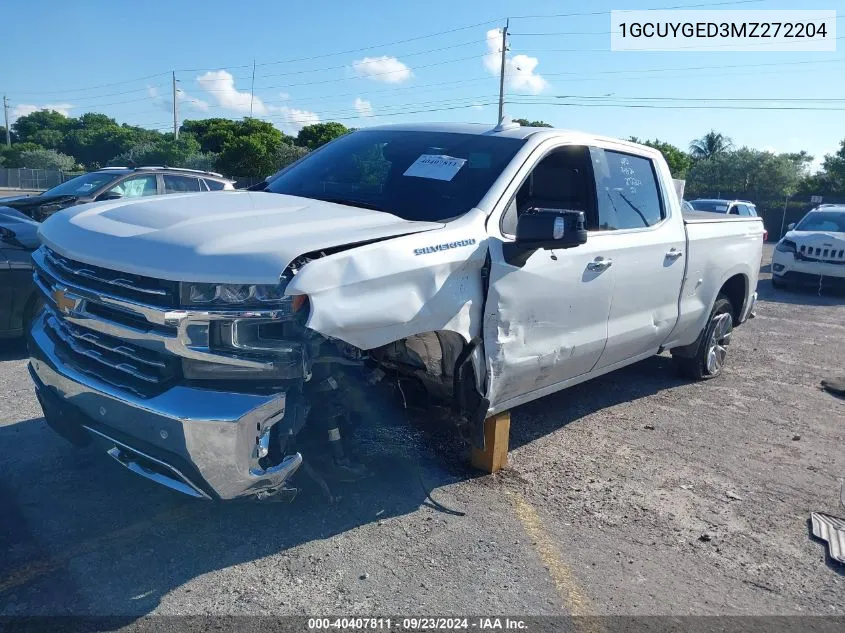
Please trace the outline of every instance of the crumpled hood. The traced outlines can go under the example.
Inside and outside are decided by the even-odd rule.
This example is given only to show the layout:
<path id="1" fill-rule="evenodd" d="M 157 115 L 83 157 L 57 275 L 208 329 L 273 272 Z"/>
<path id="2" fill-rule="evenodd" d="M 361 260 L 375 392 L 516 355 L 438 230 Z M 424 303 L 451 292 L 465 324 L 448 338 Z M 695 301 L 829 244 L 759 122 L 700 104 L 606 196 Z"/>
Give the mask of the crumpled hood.
<path id="1" fill-rule="evenodd" d="M 812 253 L 806 253 L 816 255 L 816 248 L 820 256 L 824 251 L 839 251 L 845 249 L 845 233 L 839 232 L 817 231 L 800 231 L 794 230 L 787 233 L 784 238 L 793 241 L 799 249 L 803 246 L 807 249 L 813 249 Z"/>
<path id="2" fill-rule="evenodd" d="M 318 250 L 440 228 L 444 224 L 407 221 L 391 214 L 299 197 L 261 192 L 223 191 L 151 197 L 80 205 L 58 212 L 42 224 L 39 233 L 42 242 L 65 257 L 110 269 L 169 280 L 220 283 L 276 283 L 284 269 L 298 255 Z"/>

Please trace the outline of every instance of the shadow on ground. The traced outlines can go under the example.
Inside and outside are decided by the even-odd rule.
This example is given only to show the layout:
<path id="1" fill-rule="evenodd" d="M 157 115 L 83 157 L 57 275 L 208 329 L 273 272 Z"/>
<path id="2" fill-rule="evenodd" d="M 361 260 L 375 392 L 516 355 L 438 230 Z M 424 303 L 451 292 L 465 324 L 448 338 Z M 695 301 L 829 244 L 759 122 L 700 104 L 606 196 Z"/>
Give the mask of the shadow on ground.
<path id="1" fill-rule="evenodd" d="M 774 288 L 770 280 L 761 279 L 758 284 L 758 299 L 762 301 L 794 305 L 831 306 L 840 306 L 845 305 L 845 291 L 831 289 L 823 287 L 820 295 L 818 288 L 800 287 Z"/>
<path id="2" fill-rule="evenodd" d="M 361 450 L 374 475 L 360 482 L 334 487 L 341 500 L 330 504 L 315 486 L 308 483 L 293 504 L 242 502 L 216 504 L 187 499 L 128 473 L 95 448 L 75 449 L 50 431 L 41 417 L 0 427 L 0 539 L 3 543 L 0 562 L 0 615 L 69 614 L 125 615 L 131 620 L 155 610 L 164 596 L 200 575 L 285 552 L 273 570 L 274 582 L 290 583 L 310 565 L 294 549 L 301 544 L 330 537 L 382 520 L 415 512 L 423 505 L 434 507 L 427 499 L 426 486 L 434 499 L 443 496 L 442 488 L 480 475 L 466 465 L 467 445 L 440 423 L 425 429 L 406 420 L 392 425 L 362 426 L 350 440 Z M 557 430 L 587 414 L 624 401 L 630 401 L 680 384 L 669 369 L 669 359 L 657 357 L 519 408 L 513 413 L 512 447 L 518 447 Z M 521 423 L 530 413 L 531 425 Z"/>
<path id="3" fill-rule="evenodd" d="M 29 357 L 25 340 L 16 338 L 17 339 L 0 339 L 0 361 L 22 360 Z"/>

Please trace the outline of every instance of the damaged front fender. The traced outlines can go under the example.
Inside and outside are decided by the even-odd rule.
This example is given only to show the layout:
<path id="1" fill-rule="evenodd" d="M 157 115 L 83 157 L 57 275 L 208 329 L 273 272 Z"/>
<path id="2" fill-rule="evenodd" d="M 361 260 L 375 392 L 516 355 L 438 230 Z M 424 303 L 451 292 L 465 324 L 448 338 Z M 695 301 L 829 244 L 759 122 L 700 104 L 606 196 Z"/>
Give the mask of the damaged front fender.
<path id="1" fill-rule="evenodd" d="M 361 349 L 371 349 L 424 332 L 444 330 L 456 332 L 468 342 L 481 333 L 481 315 L 484 290 L 480 273 L 487 254 L 487 238 L 484 228 L 484 213 L 476 209 L 441 229 L 405 236 L 357 247 L 310 261 L 296 275 L 287 288 L 287 294 L 308 296 L 310 307 L 307 327 L 325 336 L 341 340 Z"/>

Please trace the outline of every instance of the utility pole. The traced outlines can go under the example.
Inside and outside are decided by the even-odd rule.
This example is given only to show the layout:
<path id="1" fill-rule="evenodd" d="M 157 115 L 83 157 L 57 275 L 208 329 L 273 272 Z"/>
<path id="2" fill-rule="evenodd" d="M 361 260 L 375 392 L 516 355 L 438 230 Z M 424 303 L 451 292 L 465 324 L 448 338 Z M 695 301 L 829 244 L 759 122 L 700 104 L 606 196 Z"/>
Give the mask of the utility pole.
<path id="1" fill-rule="evenodd" d="M 4 94 L 3 101 L 5 121 L 5 126 L 6 146 L 9 147 L 11 146 L 11 141 L 9 125 L 8 110 L 8 99 Z"/>
<path id="2" fill-rule="evenodd" d="M 172 87 L 173 109 L 173 126 L 174 140 L 178 140 L 179 130 L 178 124 L 177 103 L 177 89 L 176 84 L 175 71 L 172 71 Z"/>
<path id="3" fill-rule="evenodd" d="M 253 60 L 252 79 L 251 87 L 250 110 L 250 118 L 252 118 L 253 114 L 254 87 L 255 71 L 255 59 Z"/>
<path id="4" fill-rule="evenodd" d="M 504 121 L 504 88 L 506 64 L 507 38 L 509 24 L 509 20 L 506 20 L 506 24 L 502 30 L 501 57 L 500 82 L 499 99 L 499 110 L 498 123 L 501 125 Z"/>

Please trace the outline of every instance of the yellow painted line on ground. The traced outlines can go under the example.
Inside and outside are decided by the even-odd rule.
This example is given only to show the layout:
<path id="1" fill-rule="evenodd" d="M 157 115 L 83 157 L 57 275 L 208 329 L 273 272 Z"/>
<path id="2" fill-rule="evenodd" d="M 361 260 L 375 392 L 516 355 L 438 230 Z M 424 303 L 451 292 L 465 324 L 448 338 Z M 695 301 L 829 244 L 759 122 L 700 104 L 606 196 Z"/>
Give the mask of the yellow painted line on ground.
<path id="1" fill-rule="evenodd" d="M 517 492 L 509 491 L 508 496 L 521 523 L 525 532 L 532 541 L 534 548 L 542 561 L 555 585 L 558 594 L 572 616 L 588 616 L 595 612 L 586 593 L 579 585 L 571 569 L 561 559 L 557 546 L 543 526 L 541 518 L 533 506 Z M 579 621 L 585 630 L 598 631 L 597 624 L 593 619 Z"/>
<path id="2" fill-rule="evenodd" d="M 192 504 L 168 509 L 146 519 L 141 520 L 120 529 L 87 539 L 63 550 L 38 559 L 27 562 L 0 579 L 0 593 L 19 587 L 62 569 L 67 563 L 75 558 L 110 547 L 125 545 L 141 536 L 147 535 L 151 529 L 165 523 L 169 525 L 196 515 L 201 509 L 200 505 Z"/>

